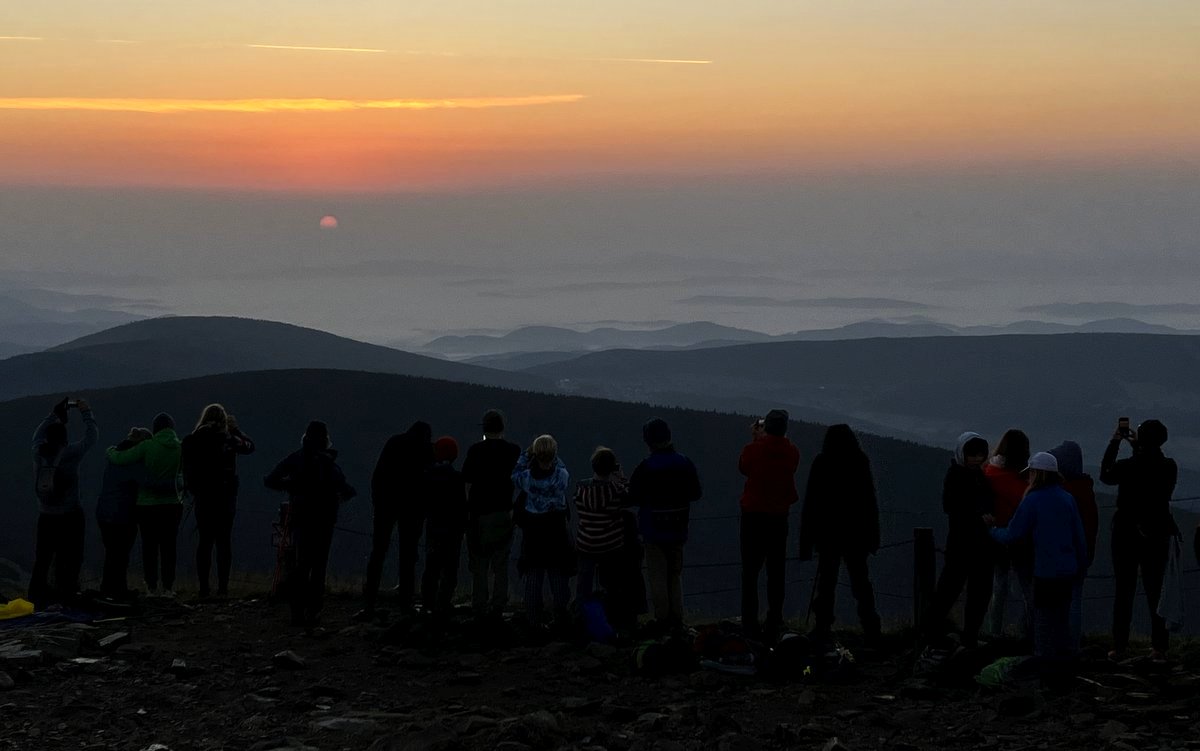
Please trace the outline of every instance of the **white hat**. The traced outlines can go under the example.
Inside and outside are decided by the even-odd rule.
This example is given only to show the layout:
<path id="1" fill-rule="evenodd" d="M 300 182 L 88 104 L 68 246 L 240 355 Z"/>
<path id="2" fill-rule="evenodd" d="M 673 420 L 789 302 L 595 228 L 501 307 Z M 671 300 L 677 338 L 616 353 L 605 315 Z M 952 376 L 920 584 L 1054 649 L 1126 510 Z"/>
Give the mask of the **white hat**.
<path id="1" fill-rule="evenodd" d="M 1047 452 L 1038 452 L 1030 458 L 1028 466 L 1024 471 L 1037 470 L 1058 473 L 1059 467 L 1057 458 L 1053 455 Z"/>

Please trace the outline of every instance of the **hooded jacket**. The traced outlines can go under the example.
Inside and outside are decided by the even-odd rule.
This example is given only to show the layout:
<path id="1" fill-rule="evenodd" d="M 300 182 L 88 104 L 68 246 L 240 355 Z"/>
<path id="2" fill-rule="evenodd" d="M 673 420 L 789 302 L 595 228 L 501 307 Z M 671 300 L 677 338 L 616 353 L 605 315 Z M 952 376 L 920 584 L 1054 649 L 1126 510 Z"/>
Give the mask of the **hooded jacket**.
<path id="1" fill-rule="evenodd" d="M 1136 528 L 1141 534 L 1152 537 L 1167 537 L 1176 529 L 1170 510 L 1170 502 L 1178 479 L 1178 468 L 1175 461 L 1165 456 L 1160 448 L 1137 446 L 1131 458 L 1117 460 L 1121 442 L 1114 440 L 1109 443 L 1101 462 L 1100 481 L 1106 485 L 1118 487 L 1117 508 L 1113 521 L 1115 527 Z"/>
<path id="2" fill-rule="evenodd" d="M 174 429 L 169 428 L 158 431 L 152 438 L 123 451 L 110 447 L 107 452 L 108 462 L 120 466 L 142 463 L 145 468 L 142 484 L 139 490 L 137 506 L 150 506 L 182 503 L 177 488 L 181 459 L 181 442 Z"/>
<path id="3" fill-rule="evenodd" d="M 746 478 L 744 489 L 739 502 L 742 511 L 786 516 L 790 508 L 799 498 L 796 486 L 795 475 L 800 463 L 800 450 L 785 436 L 765 435 L 759 439 L 751 442 L 744 447 L 739 458 L 739 470 Z"/>
<path id="4" fill-rule="evenodd" d="M 1060 472 L 1064 479 L 1062 486 L 1075 499 L 1084 529 L 1088 550 L 1088 566 L 1094 563 L 1099 524 L 1098 508 L 1095 495 L 1093 478 L 1084 472 L 1082 450 L 1078 443 L 1066 441 L 1049 451 L 1058 460 Z"/>
<path id="5" fill-rule="evenodd" d="M 39 513 L 60 515 L 80 508 L 79 467 L 85 455 L 99 441 L 99 431 L 98 424 L 91 410 L 81 412 L 85 427 L 84 437 L 80 441 L 68 443 L 61 448 L 56 458 L 57 468 L 55 475 L 55 483 L 59 502 L 51 505 L 39 500 Z M 32 451 L 35 462 L 39 461 L 42 449 L 46 442 L 46 434 L 51 424 L 60 422 L 59 416 L 52 413 L 41 422 L 35 431 L 32 441 Z M 62 488 L 56 487 L 61 482 Z"/>
<path id="6" fill-rule="evenodd" d="M 1083 526 L 1074 498 L 1058 484 L 1029 492 L 1006 528 L 992 528 L 991 535 L 996 541 L 1005 544 L 1032 539 L 1034 554 L 1034 576 L 1045 579 L 1060 579 L 1080 576 L 1087 570 L 1088 554 Z"/>
<path id="7" fill-rule="evenodd" d="M 995 501 L 992 487 L 981 468 L 966 467 L 964 450 L 967 443 L 975 439 L 983 439 L 978 433 L 966 432 L 959 437 L 954 459 L 947 471 L 943 487 L 943 509 L 949 519 L 949 528 L 946 549 L 970 553 L 988 549 L 990 541 L 987 527 L 983 520 L 983 515 L 994 513 Z M 985 547 L 979 548 L 981 542 Z"/>
<path id="8" fill-rule="evenodd" d="M 817 455 L 810 470 L 801 517 L 800 530 L 800 555 L 802 559 L 809 559 L 814 549 L 818 552 L 841 552 L 876 553 L 880 546 L 880 518 L 875 485 L 869 462 L 865 454 L 846 456 L 833 456 L 822 453 Z"/>

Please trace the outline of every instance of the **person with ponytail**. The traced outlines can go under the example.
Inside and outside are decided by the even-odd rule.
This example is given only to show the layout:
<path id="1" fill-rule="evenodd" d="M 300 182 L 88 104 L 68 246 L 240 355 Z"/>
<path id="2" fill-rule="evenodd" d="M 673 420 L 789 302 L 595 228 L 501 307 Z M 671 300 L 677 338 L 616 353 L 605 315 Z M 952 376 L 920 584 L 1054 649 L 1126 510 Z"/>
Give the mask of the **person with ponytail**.
<path id="1" fill-rule="evenodd" d="M 237 456 L 254 453 L 254 442 L 240 430 L 235 418 L 220 404 L 211 404 L 204 409 L 194 431 L 182 441 L 182 467 L 185 489 L 191 494 L 199 539 L 196 554 L 200 599 L 210 595 L 209 580 L 214 546 L 217 554 L 217 597 L 227 597 L 232 560 L 232 536 L 239 486 L 236 465 Z"/>

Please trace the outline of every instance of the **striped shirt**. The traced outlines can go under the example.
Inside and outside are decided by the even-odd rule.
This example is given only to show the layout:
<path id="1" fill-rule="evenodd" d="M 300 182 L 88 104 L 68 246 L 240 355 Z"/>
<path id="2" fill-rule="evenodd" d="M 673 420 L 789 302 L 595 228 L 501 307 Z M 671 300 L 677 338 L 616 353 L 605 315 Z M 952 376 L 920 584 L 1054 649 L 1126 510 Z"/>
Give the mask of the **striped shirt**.
<path id="1" fill-rule="evenodd" d="M 576 545 L 579 552 L 591 555 L 602 555 L 619 550 L 624 544 L 624 524 L 623 511 L 628 505 L 627 482 L 622 478 L 604 480 L 594 479 L 582 480 L 576 485 L 575 504 L 578 515 Z"/>

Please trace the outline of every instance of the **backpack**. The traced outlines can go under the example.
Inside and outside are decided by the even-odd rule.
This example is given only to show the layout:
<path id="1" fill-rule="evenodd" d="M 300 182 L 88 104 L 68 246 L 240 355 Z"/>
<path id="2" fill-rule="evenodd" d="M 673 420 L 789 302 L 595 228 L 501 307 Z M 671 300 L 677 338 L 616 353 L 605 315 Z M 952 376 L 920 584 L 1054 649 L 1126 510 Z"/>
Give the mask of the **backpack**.
<path id="1" fill-rule="evenodd" d="M 48 459 L 39 453 L 36 458 L 35 483 L 35 494 L 39 501 L 48 506 L 59 506 L 65 501 L 65 489 L 66 483 L 60 475 L 60 464 L 62 456 L 61 450 L 53 459 Z"/>

